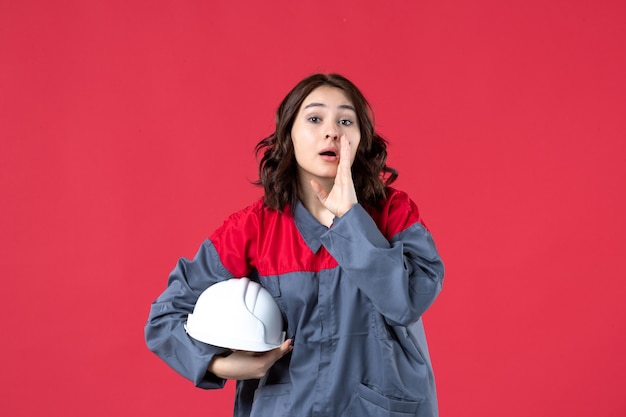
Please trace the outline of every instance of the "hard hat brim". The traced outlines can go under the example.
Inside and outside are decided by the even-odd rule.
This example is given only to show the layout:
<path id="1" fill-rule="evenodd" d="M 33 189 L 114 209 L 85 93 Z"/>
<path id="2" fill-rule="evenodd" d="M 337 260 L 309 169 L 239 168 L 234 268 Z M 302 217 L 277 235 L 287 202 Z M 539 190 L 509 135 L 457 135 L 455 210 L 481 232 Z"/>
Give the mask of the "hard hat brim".
<path id="1" fill-rule="evenodd" d="M 265 352 L 280 347 L 285 339 L 285 332 L 282 332 L 281 339 L 275 344 L 269 344 L 258 341 L 235 337 L 231 334 L 221 337 L 217 334 L 207 334 L 206 332 L 196 331 L 193 327 L 186 324 L 185 329 L 188 335 L 194 339 L 203 343 L 223 348 L 234 350 L 238 350 L 256 352 Z M 190 315 L 189 320 L 193 321 L 192 315 Z"/>

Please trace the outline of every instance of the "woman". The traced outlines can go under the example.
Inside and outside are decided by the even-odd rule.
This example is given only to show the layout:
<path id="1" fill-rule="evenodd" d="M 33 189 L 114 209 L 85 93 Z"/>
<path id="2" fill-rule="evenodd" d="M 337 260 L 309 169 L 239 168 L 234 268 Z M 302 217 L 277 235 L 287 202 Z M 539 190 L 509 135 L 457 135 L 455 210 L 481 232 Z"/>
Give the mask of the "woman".
<path id="1" fill-rule="evenodd" d="M 264 198 L 234 214 L 204 242 L 193 261 L 181 259 L 171 274 L 167 289 L 153 304 L 146 330 L 147 346 L 178 372 L 202 388 L 222 388 L 228 378 L 238 380 L 234 416 L 434 416 L 438 415 L 434 380 L 421 318 L 441 290 L 444 268 L 429 232 L 422 223 L 416 206 L 406 194 L 388 186 L 398 177 L 396 171 L 386 165 L 386 142 L 375 132 L 369 105 L 359 90 L 348 79 L 336 74 L 315 74 L 303 80 L 285 97 L 277 112 L 276 131 L 256 146 L 261 157 L 258 184 L 264 187 Z M 257 281 L 271 293 L 285 318 L 288 341 L 278 348 L 259 355 L 238 351 L 234 352 L 195 341 L 186 334 L 183 325 L 201 292 L 218 281 L 245 276 Z"/>

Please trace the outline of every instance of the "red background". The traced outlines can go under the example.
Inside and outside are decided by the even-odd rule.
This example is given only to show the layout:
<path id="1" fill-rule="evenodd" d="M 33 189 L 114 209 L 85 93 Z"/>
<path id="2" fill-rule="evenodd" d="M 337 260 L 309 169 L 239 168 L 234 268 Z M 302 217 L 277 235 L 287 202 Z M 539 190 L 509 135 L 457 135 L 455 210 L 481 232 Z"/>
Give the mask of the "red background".
<path id="1" fill-rule="evenodd" d="M 233 388 L 203 392 L 173 372 L 144 346 L 143 328 L 151 301 L 161 292 L 178 257 L 192 257 L 200 243 L 230 213 L 252 202 L 261 192 L 248 183 L 257 177 L 253 146 L 272 130 L 275 108 L 296 81 L 313 72 L 341 72 L 358 84 L 374 106 L 379 131 L 390 140 L 390 163 L 401 172 L 397 186 L 411 193 L 433 233 L 448 267 L 443 293 L 424 317 L 437 378 L 442 416 L 626 416 L 624 345 L 626 341 L 625 193 L 626 165 L 626 4 L 622 1 L 500 1 L 496 0 L 259 2 L 223 1 L 0 1 L 0 272 L 4 315 L 0 353 L 0 413 L 4 416 L 115 416 L 230 415 Z"/>

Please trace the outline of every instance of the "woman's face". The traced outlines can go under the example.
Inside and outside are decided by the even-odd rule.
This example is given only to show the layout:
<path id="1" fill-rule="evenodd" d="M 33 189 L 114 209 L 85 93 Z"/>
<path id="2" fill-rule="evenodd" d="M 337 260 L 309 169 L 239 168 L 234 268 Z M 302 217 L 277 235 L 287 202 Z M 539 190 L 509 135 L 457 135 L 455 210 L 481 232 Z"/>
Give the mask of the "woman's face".
<path id="1" fill-rule="evenodd" d="M 321 86 L 312 91 L 304 100 L 294 121 L 291 133 L 300 182 L 304 184 L 313 178 L 321 184 L 331 184 L 336 176 L 340 155 L 340 138 L 344 135 L 351 145 L 350 165 L 353 163 L 360 140 L 360 130 L 354 106 L 341 89 L 328 86 Z"/>

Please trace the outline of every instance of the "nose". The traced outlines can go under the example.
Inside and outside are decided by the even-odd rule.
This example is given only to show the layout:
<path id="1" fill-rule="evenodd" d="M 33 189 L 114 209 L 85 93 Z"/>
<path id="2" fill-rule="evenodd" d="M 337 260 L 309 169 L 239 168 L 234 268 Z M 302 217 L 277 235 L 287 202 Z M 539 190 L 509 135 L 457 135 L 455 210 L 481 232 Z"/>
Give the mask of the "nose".
<path id="1" fill-rule="evenodd" d="M 339 137 L 339 135 L 337 127 L 333 124 L 332 124 L 326 128 L 326 132 L 325 137 L 326 139 L 330 139 L 337 140 Z"/>

